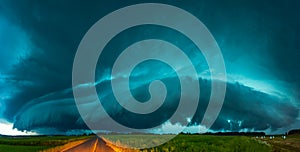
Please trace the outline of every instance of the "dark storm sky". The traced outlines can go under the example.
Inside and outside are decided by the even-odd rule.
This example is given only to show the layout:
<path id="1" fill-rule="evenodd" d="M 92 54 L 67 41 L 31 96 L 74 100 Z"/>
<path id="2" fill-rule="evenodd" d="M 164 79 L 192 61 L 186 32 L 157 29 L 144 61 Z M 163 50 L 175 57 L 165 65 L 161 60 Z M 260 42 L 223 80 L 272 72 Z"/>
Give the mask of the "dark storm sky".
<path id="1" fill-rule="evenodd" d="M 300 3 L 296 0 L 283 1 L 279 0 L 253 0 L 237 1 L 231 0 L 227 1 L 219 0 L 214 1 L 206 0 L 184 1 L 180 0 L 174 1 L 169 0 L 162 3 L 174 5 L 188 11 L 200 19 L 208 28 L 214 36 L 220 47 L 224 57 L 228 77 L 227 84 L 227 92 L 223 108 L 217 120 L 211 129 L 216 131 L 221 130 L 265 131 L 275 133 L 281 133 L 293 128 L 300 128 L 299 108 L 300 104 L 300 37 Z M 29 0 L 25 1 L 7 0 L 0 0 L 0 119 L 6 120 L 14 124 L 14 127 L 20 130 L 36 131 L 40 133 L 46 133 L 54 131 L 65 131 L 77 129 L 87 129 L 77 111 L 72 92 L 72 65 L 76 50 L 83 36 L 93 24 L 107 14 L 115 10 L 141 1 L 91 1 L 87 2 L 73 1 L 47 1 Z M 147 75 L 151 72 L 151 63 L 146 63 L 134 71 L 137 77 L 133 84 L 135 88 L 141 87 L 141 91 L 134 91 L 138 97 L 144 95 L 143 91 L 144 81 L 138 78 Z M 202 90 L 209 88 L 209 75 L 206 64 L 199 60 L 195 65 L 199 74 Z M 125 33 L 118 38 L 112 48 L 128 43 L 128 38 L 137 40 L 146 35 L 148 31 L 142 28 L 136 30 L 140 35 L 127 37 Z M 110 67 L 99 68 L 96 76 L 100 87 L 105 88 Z M 184 46 L 190 56 L 196 61 L 201 55 L 192 53 L 193 47 L 183 38 L 178 38 L 180 46 Z M 150 27 L 154 35 L 166 38 L 176 36 L 175 32 L 164 32 L 158 27 Z M 198 126 L 206 106 L 201 106 L 198 110 L 192 124 Z M 209 96 L 209 91 L 204 91 L 200 100 L 205 105 Z M 176 77 L 171 74 L 164 77 L 159 75 L 160 79 L 176 81 Z M 166 67 L 159 70 L 154 74 L 167 73 L 171 70 Z M 108 90 L 101 96 L 105 97 L 112 93 Z M 113 55 L 108 52 L 106 58 L 110 62 L 109 57 Z M 173 92 L 173 98 L 177 97 L 179 93 Z M 124 117 L 120 116 L 120 119 L 135 119 Z M 170 88 L 176 88 L 172 83 L 170 83 Z M 146 2 L 161 2 L 159 1 L 142 1 Z M 113 112 L 118 113 L 118 109 Z"/>

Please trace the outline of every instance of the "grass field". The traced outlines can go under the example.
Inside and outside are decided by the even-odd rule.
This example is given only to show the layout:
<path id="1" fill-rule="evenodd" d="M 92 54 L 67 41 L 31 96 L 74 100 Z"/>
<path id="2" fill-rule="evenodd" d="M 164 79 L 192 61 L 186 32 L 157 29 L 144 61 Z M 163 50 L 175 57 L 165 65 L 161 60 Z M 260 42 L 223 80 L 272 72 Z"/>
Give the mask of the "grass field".
<path id="1" fill-rule="evenodd" d="M 0 137 L 0 152 L 31 152 L 42 151 L 53 147 L 60 146 L 66 144 L 70 142 L 78 141 L 79 140 L 91 138 L 91 136 L 38 136 L 36 137 Z"/>
<path id="2" fill-rule="evenodd" d="M 271 151 L 271 147 L 264 143 L 265 142 L 260 142 L 253 138 L 244 136 L 225 136 L 203 135 L 179 135 L 175 137 L 175 138 L 164 144 L 154 148 L 143 149 L 140 151 L 151 152 L 171 151 L 190 152 L 201 152 L 220 151 L 224 152 L 239 151 L 247 152 L 260 151 Z M 155 135 L 108 135 L 103 137 L 107 138 L 106 139 L 111 141 L 115 145 L 119 145 L 127 147 L 126 145 L 134 145 L 138 147 L 148 146 L 146 145 L 140 145 L 138 144 L 147 142 L 150 146 L 152 141 L 154 143 L 159 143 L 160 139 L 169 138 L 170 135 L 163 135 L 159 136 L 159 135 L 153 136 Z"/>
<path id="3" fill-rule="evenodd" d="M 49 148 L 51 147 L 45 146 L 30 146 L 14 145 L 0 145 L 0 152 L 33 152 L 42 151 Z"/>
<path id="4" fill-rule="evenodd" d="M 239 152 L 243 151 L 243 152 L 266 151 L 271 151 L 271 147 L 263 143 L 260 143 L 253 139 L 253 138 L 241 136 L 224 136 L 202 135 L 178 135 L 178 136 L 165 144 L 162 145 L 154 148 L 146 149 L 145 149 L 141 151 L 151 152 L 156 151 L 154 152 L 163 151 L 170 151 L 193 152 L 209 152 L 213 151 L 228 152 Z"/>
<path id="5" fill-rule="evenodd" d="M 154 135 L 148 134 L 136 135 L 138 134 L 130 135 L 126 135 L 122 134 L 124 135 L 101 135 L 102 139 L 106 141 L 106 143 L 111 143 L 111 145 L 115 145 L 121 147 L 140 148 L 144 148 L 157 146 L 168 141 L 172 139 L 176 135 Z"/>

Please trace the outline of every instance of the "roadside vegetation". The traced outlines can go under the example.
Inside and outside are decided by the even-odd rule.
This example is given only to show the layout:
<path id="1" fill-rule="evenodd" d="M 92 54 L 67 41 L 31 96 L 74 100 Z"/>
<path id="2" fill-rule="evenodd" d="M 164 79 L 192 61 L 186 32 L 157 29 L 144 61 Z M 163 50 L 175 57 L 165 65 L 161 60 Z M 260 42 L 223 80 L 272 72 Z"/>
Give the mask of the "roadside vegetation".
<path id="1" fill-rule="evenodd" d="M 47 149 L 67 144 L 67 143 L 74 142 L 80 140 L 91 138 L 93 136 L 33 136 L 27 137 L 25 136 L 21 137 L 17 137 L 4 136 L 0 137 L 0 152 L 9 152 L 7 151 L 16 152 L 30 152 L 43 151 Z"/>

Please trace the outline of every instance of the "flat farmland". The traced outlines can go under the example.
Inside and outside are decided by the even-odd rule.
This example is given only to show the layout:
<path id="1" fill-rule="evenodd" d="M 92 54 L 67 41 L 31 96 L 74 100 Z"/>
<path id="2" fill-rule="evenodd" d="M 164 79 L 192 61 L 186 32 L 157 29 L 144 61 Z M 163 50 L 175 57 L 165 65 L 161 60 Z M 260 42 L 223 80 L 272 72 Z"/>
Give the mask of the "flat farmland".
<path id="1" fill-rule="evenodd" d="M 150 135 L 106 135 L 104 139 L 105 140 L 99 139 L 95 136 L 60 136 L 16 137 L 0 137 L 0 152 L 7 152 L 11 151 L 16 152 L 35 152 L 39 151 L 52 152 L 66 151 L 76 150 L 76 147 L 81 148 L 89 146 L 86 145 L 92 145 L 96 147 L 90 149 L 95 149 L 108 148 L 115 151 L 134 152 L 170 152 L 168 151 L 177 152 L 202 152 L 217 151 L 228 152 L 235 151 L 252 152 L 256 151 L 267 152 L 278 151 L 287 152 L 292 151 L 290 152 L 300 151 L 300 135 L 291 135 L 284 139 L 280 136 L 275 136 L 275 138 L 271 139 L 267 136 L 263 139 L 250 136 L 231 136 L 209 135 L 184 135 L 182 134 L 177 136 L 173 139 L 159 146 L 153 148 L 137 149 L 133 149 L 123 148 L 115 146 L 115 142 L 123 144 L 134 142 L 137 137 L 141 138 L 142 137 L 146 140 L 157 142 L 156 136 Z M 169 135 L 160 135 L 168 138 Z"/>

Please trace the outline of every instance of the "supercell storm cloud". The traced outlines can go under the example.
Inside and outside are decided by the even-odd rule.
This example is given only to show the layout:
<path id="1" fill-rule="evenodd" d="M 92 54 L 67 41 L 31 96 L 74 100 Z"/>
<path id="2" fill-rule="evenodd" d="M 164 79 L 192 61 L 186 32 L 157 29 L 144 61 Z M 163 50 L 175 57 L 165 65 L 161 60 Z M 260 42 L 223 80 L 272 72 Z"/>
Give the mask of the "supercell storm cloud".
<path id="1" fill-rule="evenodd" d="M 247 0 L 243 2 L 225 1 L 217 0 L 212 2 L 207 0 L 195 1 L 164 1 L 164 3 L 176 6 L 188 11 L 200 19 L 207 27 L 215 38 L 223 54 L 226 66 L 227 76 L 226 82 L 219 78 L 218 83 L 226 83 L 227 89 L 224 103 L 220 114 L 210 130 L 215 131 L 265 131 L 269 133 L 283 133 L 291 129 L 300 127 L 299 109 L 300 105 L 300 66 L 299 62 L 300 54 L 300 14 L 299 1 L 254 1 Z M 0 0 L 0 46 L 0 119 L 13 123 L 15 128 L 24 131 L 33 131 L 43 134 L 49 134 L 49 132 L 66 132 L 74 130 L 88 130 L 77 110 L 72 91 L 72 70 L 73 62 L 77 48 L 86 31 L 96 22 L 107 14 L 115 10 L 132 4 L 141 3 L 141 1 L 114 1 L 106 2 L 94 1 L 85 3 L 77 1 L 44 1 L 32 0 L 26 1 Z M 154 122 L 139 119 L 133 115 L 125 115 L 126 111 L 115 103 L 110 85 L 111 79 L 118 79 L 122 77 L 122 73 L 115 77 L 110 77 L 113 62 L 120 52 L 134 42 L 152 38 L 159 38 L 171 42 L 183 50 L 191 60 L 197 71 L 201 93 L 196 114 L 191 120 L 190 126 L 196 126 L 200 124 L 209 101 L 211 84 L 210 73 L 207 63 L 200 52 L 188 38 L 173 30 L 160 26 L 146 25 L 127 29 L 115 37 L 105 48 L 96 69 L 96 88 L 99 93 L 98 97 L 105 102 L 109 114 L 123 123 L 135 121 L 135 128 L 150 127 Z M 147 61 L 135 67 L 130 76 L 130 86 L 132 94 L 137 100 L 145 101 L 150 98 L 148 90 L 149 82 L 158 79 L 162 80 L 168 88 L 168 94 L 164 105 L 166 109 L 152 114 L 156 117 L 160 117 L 162 122 L 167 120 L 172 113 L 180 97 L 180 90 L 179 81 L 175 71 L 167 65 L 157 61 Z M 193 82 L 197 82 L 185 74 L 183 78 Z M 85 87 L 89 84 L 83 84 L 79 87 Z M 182 70 L 187 66 L 182 64 Z M 191 96 L 186 93 L 181 96 Z M 100 121 L 106 121 L 104 117 Z"/>

